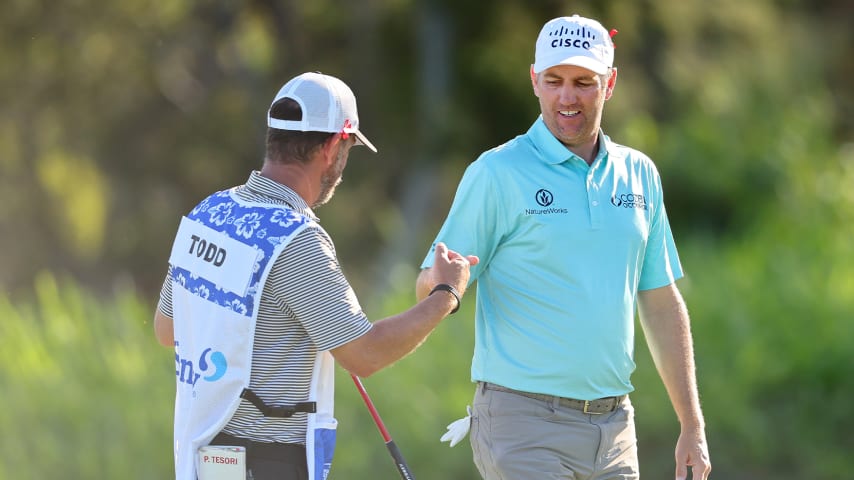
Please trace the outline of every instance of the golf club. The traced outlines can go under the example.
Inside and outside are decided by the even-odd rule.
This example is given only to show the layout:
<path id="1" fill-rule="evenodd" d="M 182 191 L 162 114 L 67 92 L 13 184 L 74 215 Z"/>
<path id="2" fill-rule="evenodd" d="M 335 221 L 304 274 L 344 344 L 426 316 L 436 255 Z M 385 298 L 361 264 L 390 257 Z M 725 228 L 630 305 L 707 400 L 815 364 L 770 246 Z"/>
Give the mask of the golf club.
<path id="1" fill-rule="evenodd" d="M 391 437 L 361 381 L 355 374 L 350 374 L 365 403 L 370 412 L 372 417 L 380 432 L 401 476 L 405 480 L 415 480 L 400 451 Z"/>

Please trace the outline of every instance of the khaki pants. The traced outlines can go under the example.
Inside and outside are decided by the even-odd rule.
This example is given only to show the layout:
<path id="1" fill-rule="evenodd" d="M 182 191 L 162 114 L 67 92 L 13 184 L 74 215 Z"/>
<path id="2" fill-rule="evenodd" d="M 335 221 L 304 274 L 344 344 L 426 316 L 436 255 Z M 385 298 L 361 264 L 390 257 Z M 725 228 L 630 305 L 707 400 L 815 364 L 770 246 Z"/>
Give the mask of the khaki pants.
<path id="1" fill-rule="evenodd" d="M 532 399 L 515 393 L 486 390 L 479 383 L 474 398 L 470 439 L 475 463 L 484 480 L 560 479 L 565 480 L 638 480 L 639 474 L 633 409 L 628 396 L 614 412 L 602 414 L 589 414 L 561 405 L 557 396 L 550 400 Z"/>

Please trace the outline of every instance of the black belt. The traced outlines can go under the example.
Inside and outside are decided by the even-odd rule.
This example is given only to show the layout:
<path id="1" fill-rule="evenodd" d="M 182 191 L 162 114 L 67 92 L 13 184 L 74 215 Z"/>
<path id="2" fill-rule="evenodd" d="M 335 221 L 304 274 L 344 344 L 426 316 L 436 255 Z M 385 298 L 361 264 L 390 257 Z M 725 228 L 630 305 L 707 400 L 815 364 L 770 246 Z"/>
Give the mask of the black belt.
<path id="1" fill-rule="evenodd" d="M 306 451 L 304 446 L 297 444 L 259 442 L 244 438 L 235 436 L 221 432 L 211 441 L 210 445 L 235 446 L 241 446 L 246 448 L 247 458 L 260 458 L 280 461 L 286 463 L 301 464 L 305 464 L 306 460 Z"/>
<path id="2" fill-rule="evenodd" d="M 592 400 L 581 400 L 544 394 L 532 393 L 516 390 L 486 382 L 481 382 L 483 389 L 515 394 L 534 399 L 550 402 L 558 399 L 559 405 L 564 406 L 581 411 L 588 414 L 602 414 L 612 412 L 623 402 L 627 395 L 608 397 Z"/>

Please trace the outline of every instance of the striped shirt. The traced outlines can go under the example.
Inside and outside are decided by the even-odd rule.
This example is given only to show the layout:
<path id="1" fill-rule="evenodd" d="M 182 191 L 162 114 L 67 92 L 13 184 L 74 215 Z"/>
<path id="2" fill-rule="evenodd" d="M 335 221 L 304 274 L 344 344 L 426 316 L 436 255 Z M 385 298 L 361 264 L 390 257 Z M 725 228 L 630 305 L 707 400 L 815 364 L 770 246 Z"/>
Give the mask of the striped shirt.
<path id="1" fill-rule="evenodd" d="M 245 184 L 235 188 L 236 197 L 245 201 L 287 206 L 315 221 L 295 236 L 275 261 L 262 291 L 253 346 L 252 367 L 249 387 L 270 406 L 283 406 L 307 401 L 315 356 L 318 351 L 330 350 L 352 341 L 369 331 L 372 326 L 361 308 L 354 292 L 342 272 L 331 238 L 317 222 L 317 218 L 305 201 L 289 188 L 263 176 L 255 170 Z M 307 426 L 307 413 L 297 413 L 289 418 L 266 418 L 248 401 L 243 400 L 223 431 L 229 434 L 257 441 L 304 444 Z M 167 275 L 161 293 L 158 308 L 163 315 L 173 318 L 171 275 Z"/>

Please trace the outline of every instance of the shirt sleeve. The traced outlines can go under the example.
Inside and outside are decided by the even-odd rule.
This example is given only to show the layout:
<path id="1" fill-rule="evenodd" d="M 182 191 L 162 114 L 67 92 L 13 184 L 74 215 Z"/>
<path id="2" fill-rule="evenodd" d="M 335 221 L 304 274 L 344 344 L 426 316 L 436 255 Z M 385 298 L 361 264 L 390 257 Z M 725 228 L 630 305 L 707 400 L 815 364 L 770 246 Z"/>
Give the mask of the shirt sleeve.
<path id="1" fill-rule="evenodd" d="M 171 275 L 172 271 L 172 267 L 170 263 L 169 268 L 161 289 L 159 302 L 157 307 L 160 313 L 170 318 L 174 318 L 172 303 L 172 279 Z"/>
<path id="2" fill-rule="evenodd" d="M 669 223 L 663 199 L 663 192 L 659 176 L 653 168 L 655 192 L 652 216 L 647 244 L 644 254 L 640 279 L 638 287 L 639 290 L 648 290 L 662 287 L 670 284 L 683 277 L 683 272 L 673 236 Z"/>
<path id="3" fill-rule="evenodd" d="M 435 243 L 444 242 L 448 248 L 465 255 L 478 255 L 480 262 L 471 268 L 469 284 L 476 280 L 480 274 L 488 265 L 502 236 L 504 225 L 503 205 L 501 204 L 495 177 L 491 173 L 481 158 L 467 168 L 459 184 L 448 214 L 431 247 L 421 265 L 421 269 L 432 267 L 434 260 Z"/>
<path id="4" fill-rule="evenodd" d="M 319 351 L 331 350 L 359 337 L 371 329 L 372 325 L 363 311 L 354 292 L 342 271 L 331 239 L 323 229 L 318 226 L 304 229 L 285 247 L 275 263 L 268 278 L 268 283 L 274 295 L 303 326 Z"/>

